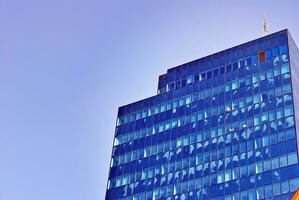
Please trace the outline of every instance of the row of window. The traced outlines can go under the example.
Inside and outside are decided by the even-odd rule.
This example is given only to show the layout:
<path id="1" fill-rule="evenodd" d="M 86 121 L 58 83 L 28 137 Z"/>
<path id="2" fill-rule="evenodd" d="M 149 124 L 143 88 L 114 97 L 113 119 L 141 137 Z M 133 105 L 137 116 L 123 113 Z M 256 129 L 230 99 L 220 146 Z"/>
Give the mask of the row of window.
<path id="1" fill-rule="evenodd" d="M 277 133 L 273 132 L 272 131 L 271 135 L 265 135 L 253 138 L 253 134 L 246 136 L 246 132 L 242 135 L 238 136 L 236 133 L 232 134 L 229 134 L 224 137 L 222 136 L 216 137 L 210 140 L 206 140 L 205 142 L 201 142 L 203 136 L 198 134 L 197 141 L 193 141 L 196 140 L 195 136 L 192 142 L 188 136 L 179 137 L 175 140 L 168 141 L 158 145 L 156 144 L 148 146 L 144 148 L 142 147 L 136 150 L 131 150 L 118 154 L 114 153 L 111 163 L 111 167 L 122 165 L 127 163 L 148 157 L 155 158 L 157 162 L 161 159 L 165 159 L 169 161 L 174 161 L 175 157 L 180 158 L 182 155 L 189 154 L 186 156 L 198 154 L 194 159 L 192 159 L 198 163 L 201 163 L 204 157 L 204 163 L 213 160 L 220 159 L 229 156 L 238 154 L 268 146 L 280 142 L 291 139 L 295 137 L 295 132 L 292 128 L 288 130 Z"/>
<path id="2" fill-rule="evenodd" d="M 248 68 L 247 69 L 250 73 L 250 67 L 251 65 L 256 66 L 258 63 L 258 57 L 259 56 L 255 55 L 254 56 L 239 60 L 239 61 L 225 67 L 217 68 L 213 70 L 208 71 L 193 75 L 190 75 L 185 78 L 183 77 L 182 76 L 180 80 L 177 80 L 173 82 L 168 83 L 165 88 L 161 88 L 158 90 L 158 94 L 171 91 L 182 88 L 188 85 L 206 80 L 220 76 L 235 70 Z M 272 67 L 273 66 L 278 66 L 280 59 L 282 63 L 288 62 L 288 54 L 286 54 L 286 53 L 281 55 L 281 59 L 279 56 L 275 56 L 272 60 L 272 57 L 267 58 L 267 61 L 271 60 Z"/>
<path id="3" fill-rule="evenodd" d="M 247 76 L 245 80 L 245 78 L 237 79 L 233 81 L 227 82 L 226 84 L 222 84 L 215 88 L 219 92 L 215 93 L 214 89 L 210 90 L 202 90 L 198 93 L 191 95 L 181 97 L 181 98 L 170 101 L 145 109 L 132 113 L 124 115 L 119 117 L 117 121 L 117 126 L 121 126 L 121 125 L 151 116 L 157 114 L 164 112 L 168 110 L 189 104 L 200 99 L 204 99 L 220 93 L 232 91 L 237 89 L 241 87 L 253 85 L 253 90 L 255 90 L 255 87 L 259 87 L 259 82 L 264 81 L 262 80 L 267 80 L 268 84 L 268 88 L 274 87 L 275 80 L 278 84 L 281 80 L 279 75 L 283 74 L 282 79 L 285 83 L 286 82 L 290 83 L 290 73 L 289 75 L 290 68 L 288 63 L 285 64 L 280 67 L 282 68 L 276 68 L 273 73 L 272 69 L 267 70 L 266 74 L 255 74 L 252 76 Z M 279 78 L 276 80 L 272 77 L 276 77 L 279 76 Z M 262 91 L 267 88 L 261 88 Z M 249 86 L 246 90 L 250 89 Z"/>
<path id="4" fill-rule="evenodd" d="M 216 198 L 219 200 L 223 199 L 228 200 L 252 200 L 270 198 L 291 192 L 291 193 L 297 190 L 299 183 L 299 178 L 290 178 L 290 180 L 286 180 L 269 183 L 267 182 L 263 185 L 255 184 L 255 179 L 259 182 L 261 179 L 267 179 L 266 174 L 262 176 L 257 176 L 256 178 L 250 177 L 226 183 L 208 187 L 201 188 L 201 182 L 196 179 L 183 182 L 175 184 L 170 184 L 156 188 L 151 186 L 155 184 L 150 182 L 148 186 L 149 190 L 145 192 L 141 191 L 140 193 L 137 193 L 134 184 L 131 184 L 126 187 L 120 192 L 118 193 L 114 190 L 114 199 L 124 199 L 128 200 L 137 199 L 141 200 L 152 199 L 162 199 L 166 198 L 170 200 L 175 199 L 209 199 L 216 200 Z M 287 167 L 283 169 L 283 173 L 284 172 L 290 169 L 296 168 L 296 166 L 292 165 L 294 166 Z M 126 198 L 119 198 L 126 195 Z M 276 170 L 272 173 L 278 173 Z"/>
<path id="5" fill-rule="evenodd" d="M 287 59 L 288 61 L 287 47 L 288 46 L 284 45 L 279 48 L 274 48 L 271 50 L 264 51 L 260 51 L 258 54 L 254 54 L 252 57 L 248 57 L 244 59 L 239 59 L 239 61 L 233 62 L 223 67 L 214 68 L 214 70 L 201 73 L 198 75 L 194 75 L 194 77 L 190 76 L 186 77 L 181 77 L 181 81 L 180 84 L 183 88 L 186 84 L 190 84 L 193 82 L 200 81 L 206 78 L 216 77 L 219 75 L 230 72 L 231 70 L 243 68 L 247 66 L 256 65 L 260 62 L 264 62 L 266 61 L 269 65 L 271 61 L 274 67 L 275 66 L 277 65 L 280 59 L 279 60 L 279 55 L 281 56 L 281 60 L 285 62 Z M 159 88 L 161 89 L 157 92 L 160 93 L 166 92 L 167 88 Z M 174 87 L 167 87 L 169 88 L 173 88 L 173 90 L 176 86 L 176 82 L 172 83 Z M 280 48 L 280 53 L 279 51 Z"/>
<path id="6" fill-rule="evenodd" d="M 176 170 L 204 163 L 205 165 L 204 169 L 207 169 L 206 173 L 214 172 L 223 168 L 230 168 L 238 166 L 241 166 L 275 156 L 282 155 L 288 152 L 296 151 L 296 144 L 295 140 L 289 140 L 285 142 L 281 142 L 277 143 L 277 134 L 275 140 L 276 141 L 271 141 L 271 146 L 269 146 L 269 138 L 259 138 L 253 146 L 255 147 L 246 146 L 246 143 L 242 143 L 241 145 L 236 144 L 231 146 L 227 146 L 222 148 L 218 150 L 203 152 L 202 146 L 197 146 L 197 150 L 193 144 L 194 152 L 185 151 L 185 149 L 188 150 L 189 146 L 186 148 L 178 148 L 176 151 L 169 151 L 149 157 L 145 158 L 139 158 L 139 160 L 134 160 L 128 163 L 119 166 L 112 167 L 110 176 L 111 178 L 119 175 L 128 173 L 128 171 L 137 170 L 135 173 L 141 172 L 141 166 L 144 170 L 148 170 L 145 168 L 150 168 L 156 165 L 156 167 L 164 166 L 166 170 L 168 165 L 172 170 Z M 244 148 L 241 153 L 237 150 Z M 212 170 L 210 167 L 212 166 L 216 167 Z M 270 138 L 273 140 L 274 136 Z M 234 153 L 234 147 L 236 150 Z"/>
<path id="7" fill-rule="evenodd" d="M 175 164 L 166 164 L 159 166 L 142 169 L 144 170 L 133 172 L 135 173 L 126 174 L 109 179 L 109 184 L 108 189 L 112 188 L 122 186 L 136 182 L 141 181 L 155 177 L 160 180 L 160 185 L 162 186 L 176 182 L 182 182 L 188 180 L 197 178 L 201 178 L 202 183 L 202 187 L 210 185 L 218 184 L 238 179 L 244 177 L 255 175 L 262 173 L 291 165 L 298 164 L 297 151 L 286 154 L 284 154 L 278 157 L 272 156 L 270 160 L 269 158 L 262 161 L 258 161 L 255 163 L 249 164 L 242 166 L 238 167 L 238 157 L 234 158 L 230 161 L 227 159 L 218 161 L 218 167 L 217 162 L 213 162 L 202 164 L 188 166 L 188 165 L 184 168 L 176 168 L 177 163 L 181 165 L 180 160 Z M 273 176 L 277 176 L 277 174 L 273 174 Z"/>
<path id="8" fill-rule="evenodd" d="M 232 138 L 239 138 L 242 142 L 243 136 L 246 136 L 246 130 L 251 131 L 253 126 L 246 126 L 249 124 L 254 125 L 254 119 L 250 118 L 245 121 L 247 125 L 242 124 L 242 120 L 240 123 L 237 121 L 232 123 L 225 126 L 222 126 L 211 129 L 207 128 L 204 132 L 202 128 L 192 130 L 192 128 L 197 126 L 192 126 L 191 131 L 194 138 L 197 137 L 197 141 L 206 141 L 212 138 L 218 137 L 224 135 L 225 132 L 226 134 L 226 142 L 230 142 L 232 140 L 229 138 L 227 138 L 231 134 L 236 135 Z M 288 128 L 293 127 L 295 122 L 293 117 L 289 117 L 285 119 L 279 119 L 276 121 L 272 121 L 268 123 L 263 122 L 262 127 L 263 125 L 263 134 L 267 134 L 269 132 L 275 133 L 276 131 L 283 133 L 282 131 Z M 145 144 L 145 138 L 138 140 L 134 140 L 134 143 L 131 142 L 116 146 L 113 149 L 114 155 L 118 155 L 120 152 L 120 149 L 124 148 L 129 149 L 125 146 L 137 146 L 133 149 L 140 148 L 144 146 L 149 146 L 149 144 L 154 145 L 159 144 L 158 140 L 164 136 L 160 134 L 161 135 L 149 135 L 149 137 L 146 137 L 146 145 Z M 180 134 L 171 136 L 172 141 L 180 141 L 180 136 L 189 135 L 191 129 L 185 126 L 180 128 Z M 165 134 L 164 141 L 170 139 L 170 133 Z M 255 130 L 259 131 L 258 130 L 260 126 L 255 126 Z M 258 125 L 260 124 L 256 121 L 255 123 Z M 243 129 L 245 128 L 249 127 L 249 129 Z M 124 152 L 123 149 L 121 152 Z M 226 131 L 225 130 L 226 127 Z"/>
<path id="9" fill-rule="evenodd" d="M 242 98 L 238 104 L 238 102 L 228 103 L 224 106 L 216 106 L 212 109 L 207 109 L 203 111 L 195 112 L 179 117 L 175 117 L 171 120 L 159 123 L 156 123 L 152 125 L 148 124 L 146 128 L 140 128 L 133 132 L 129 132 L 125 134 L 121 134 L 115 137 L 114 146 L 122 144 L 152 135 L 175 128 L 184 126 L 184 125 L 192 123 L 192 130 L 203 126 L 206 127 L 211 126 L 214 133 L 218 123 L 218 132 L 223 134 L 224 128 L 220 126 L 230 122 L 235 119 L 233 127 L 240 127 L 244 128 L 260 124 L 260 122 L 271 121 L 285 117 L 291 116 L 294 112 L 292 103 L 293 103 L 291 95 L 287 94 L 286 95 L 277 97 L 261 103 L 258 103 L 262 97 L 259 95 L 255 98 Z M 172 115 L 176 114 L 177 110 L 173 108 Z M 249 106 L 245 105 L 249 104 Z"/>

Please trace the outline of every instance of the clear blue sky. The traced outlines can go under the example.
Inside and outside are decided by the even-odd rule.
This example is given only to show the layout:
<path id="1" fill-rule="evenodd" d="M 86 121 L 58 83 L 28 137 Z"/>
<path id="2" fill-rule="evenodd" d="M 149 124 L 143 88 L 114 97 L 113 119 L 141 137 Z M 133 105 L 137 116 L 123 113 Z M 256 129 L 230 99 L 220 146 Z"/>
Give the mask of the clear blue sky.
<path id="1" fill-rule="evenodd" d="M 0 4 L 0 185 L 0 200 L 99 200 L 104 199 L 106 183 L 109 167 L 115 121 L 118 107 L 156 94 L 158 76 L 169 68 L 250 40 L 260 37 L 262 32 L 262 23 L 264 16 L 269 18 L 271 32 L 289 28 L 295 40 L 299 45 L 298 0 L 267 0 L 263 1 L 257 0 L 162 1 L 158 0 L 143 1 L 137 0 L 107 0 L 106 2 L 98 0 L 1 0 Z"/>

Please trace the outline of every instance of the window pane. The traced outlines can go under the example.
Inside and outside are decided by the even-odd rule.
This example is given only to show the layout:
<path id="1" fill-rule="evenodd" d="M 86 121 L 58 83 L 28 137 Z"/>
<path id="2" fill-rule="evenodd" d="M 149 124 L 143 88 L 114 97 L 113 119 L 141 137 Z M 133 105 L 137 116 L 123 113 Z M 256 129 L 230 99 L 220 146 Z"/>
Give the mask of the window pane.
<path id="1" fill-rule="evenodd" d="M 289 153 L 288 156 L 288 165 L 292 165 L 297 163 L 298 162 L 297 157 L 297 152 L 293 152 L 295 153 Z"/>

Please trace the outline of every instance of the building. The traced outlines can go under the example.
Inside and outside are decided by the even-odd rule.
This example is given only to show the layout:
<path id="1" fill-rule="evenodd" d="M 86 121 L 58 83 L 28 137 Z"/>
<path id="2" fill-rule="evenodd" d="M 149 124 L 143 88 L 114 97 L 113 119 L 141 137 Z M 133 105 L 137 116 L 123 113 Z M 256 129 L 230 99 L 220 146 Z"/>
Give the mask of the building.
<path id="1" fill-rule="evenodd" d="M 169 69 L 166 74 L 159 76 L 158 95 L 119 108 L 106 195 L 106 199 L 216 199 L 220 200 L 257 199 L 290 199 L 292 195 L 299 186 L 298 146 L 299 138 L 299 52 L 288 30 L 283 30 L 278 32 L 182 65 Z"/>

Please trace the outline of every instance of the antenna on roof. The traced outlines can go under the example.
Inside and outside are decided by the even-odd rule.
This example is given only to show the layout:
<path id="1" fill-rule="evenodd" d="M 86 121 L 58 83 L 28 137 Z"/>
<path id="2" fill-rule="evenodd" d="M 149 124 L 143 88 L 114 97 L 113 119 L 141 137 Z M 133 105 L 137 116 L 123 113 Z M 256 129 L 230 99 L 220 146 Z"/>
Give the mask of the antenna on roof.
<path id="1" fill-rule="evenodd" d="M 265 36 L 269 34 L 269 24 L 266 19 L 267 18 L 264 18 L 263 27 L 263 36 Z"/>

